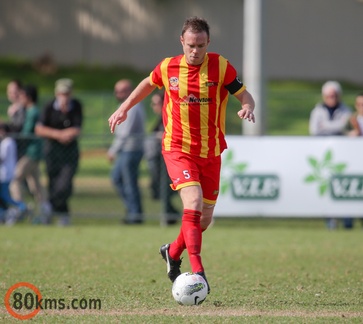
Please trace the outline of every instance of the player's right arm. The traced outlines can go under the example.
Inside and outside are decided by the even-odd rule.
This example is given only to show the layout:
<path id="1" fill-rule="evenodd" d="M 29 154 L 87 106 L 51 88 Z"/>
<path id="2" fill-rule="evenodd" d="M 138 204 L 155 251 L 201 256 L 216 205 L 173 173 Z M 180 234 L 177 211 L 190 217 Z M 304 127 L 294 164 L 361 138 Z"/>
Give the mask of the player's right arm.
<path id="1" fill-rule="evenodd" d="M 130 95 L 119 107 L 110 117 L 108 120 L 111 133 L 113 133 L 116 126 L 126 120 L 127 116 L 127 112 L 134 106 L 148 96 L 157 86 L 151 84 L 149 76 L 142 80 L 139 84 L 133 91 Z"/>

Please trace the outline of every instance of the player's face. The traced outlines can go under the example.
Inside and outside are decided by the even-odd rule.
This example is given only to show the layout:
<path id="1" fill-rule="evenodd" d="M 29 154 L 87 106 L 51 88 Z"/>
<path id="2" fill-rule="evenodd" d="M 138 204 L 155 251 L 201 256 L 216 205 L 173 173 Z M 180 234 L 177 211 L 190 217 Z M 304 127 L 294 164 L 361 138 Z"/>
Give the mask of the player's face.
<path id="1" fill-rule="evenodd" d="M 210 41 L 206 32 L 194 33 L 188 29 L 180 39 L 186 59 L 187 63 L 193 65 L 198 65 L 202 64 L 207 51 L 208 46 Z"/>

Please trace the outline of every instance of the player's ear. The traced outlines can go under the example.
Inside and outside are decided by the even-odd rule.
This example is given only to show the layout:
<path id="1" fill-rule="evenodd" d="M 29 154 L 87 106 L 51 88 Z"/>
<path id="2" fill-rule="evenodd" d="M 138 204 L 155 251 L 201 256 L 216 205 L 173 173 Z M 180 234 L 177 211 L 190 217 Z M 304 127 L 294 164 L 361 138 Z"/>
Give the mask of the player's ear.
<path id="1" fill-rule="evenodd" d="M 180 36 L 180 41 L 183 46 L 184 46 L 184 41 L 183 36 Z"/>

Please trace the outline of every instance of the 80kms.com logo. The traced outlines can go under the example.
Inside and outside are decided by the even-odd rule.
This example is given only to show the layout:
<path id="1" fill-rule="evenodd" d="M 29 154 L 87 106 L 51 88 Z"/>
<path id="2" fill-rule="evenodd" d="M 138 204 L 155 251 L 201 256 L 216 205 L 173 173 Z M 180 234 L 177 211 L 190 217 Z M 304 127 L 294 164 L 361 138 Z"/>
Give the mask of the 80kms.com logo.
<path id="1" fill-rule="evenodd" d="M 32 284 L 25 282 L 19 282 L 10 287 L 6 293 L 4 300 L 5 306 L 9 314 L 18 319 L 25 320 L 30 319 L 37 315 L 40 310 L 65 310 L 70 309 L 75 310 L 79 309 L 83 310 L 88 309 L 101 309 L 101 299 L 88 299 L 84 298 L 80 299 L 74 298 L 68 304 L 63 297 L 58 299 L 52 298 L 43 298 L 38 288 Z"/>
<path id="2" fill-rule="evenodd" d="M 18 319 L 25 320 L 29 319 L 37 315 L 41 308 L 40 304 L 42 300 L 42 296 L 38 288 L 30 283 L 24 282 L 19 282 L 10 287 L 7 292 L 4 299 L 5 306 L 10 315 Z M 22 288 L 27 288 L 31 290 L 23 295 L 23 294 L 19 292 L 14 292 Z M 23 309 L 28 310 L 28 313 L 24 313 Z"/>

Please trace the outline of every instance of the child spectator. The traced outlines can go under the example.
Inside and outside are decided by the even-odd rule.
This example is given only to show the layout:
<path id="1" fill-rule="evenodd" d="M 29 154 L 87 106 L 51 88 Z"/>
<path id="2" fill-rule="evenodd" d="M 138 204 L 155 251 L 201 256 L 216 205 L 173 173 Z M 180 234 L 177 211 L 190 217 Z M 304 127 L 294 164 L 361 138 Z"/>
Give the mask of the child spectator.
<path id="1" fill-rule="evenodd" d="M 9 136 L 10 129 L 8 125 L 4 123 L 0 123 L 0 197 L 1 201 L 5 204 L 5 210 L 3 207 L 0 212 L 0 217 L 7 225 L 11 225 L 15 224 L 17 220 L 21 218 L 25 213 L 27 209 L 25 203 L 16 201 L 12 198 L 10 193 L 9 186 L 14 176 L 15 168 L 17 160 L 17 146 L 15 140 Z"/>

